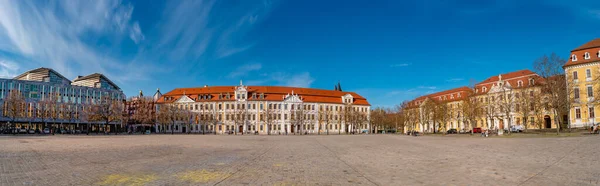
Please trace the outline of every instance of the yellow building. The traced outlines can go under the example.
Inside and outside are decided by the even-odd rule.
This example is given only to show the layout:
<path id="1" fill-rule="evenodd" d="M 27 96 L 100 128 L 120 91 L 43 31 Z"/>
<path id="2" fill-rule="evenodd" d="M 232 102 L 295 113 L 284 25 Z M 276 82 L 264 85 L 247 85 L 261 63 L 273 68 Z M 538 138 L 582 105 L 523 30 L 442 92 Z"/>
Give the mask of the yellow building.
<path id="1" fill-rule="evenodd" d="M 475 128 L 487 129 L 503 131 L 510 130 L 513 125 L 515 130 L 536 129 L 556 128 L 556 122 L 552 119 L 554 115 L 548 104 L 548 99 L 542 88 L 544 81 L 539 75 L 529 70 L 520 70 L 490 77 L 471 88 L 467 87 L 462 87 L 439 92 L 422 96 L 410 101 L 406 107 L 405 124 L 405 131 L 434 132 L 442 132 L 449 129 L 455 129 L 460 132 L 467 132 Z"/>
<path id="2" fill-rule="evenodd" d="M 597 84 L 600 71 L 599 67 L 600 63 L 600 37 L 599 39 L 595 39 L 571 51 L 571 56 L 568 61 L 563 67 L 567 78 L 567 82 L 570 93 L 569 99 L 571 107 L 569 113 L 570 122 L 570 127 L 585 127 L 600 122 L 600 118 L 595 113 L 596 110 L 600 109 L 594 96 L 596 95 L 599 88 Z"/>

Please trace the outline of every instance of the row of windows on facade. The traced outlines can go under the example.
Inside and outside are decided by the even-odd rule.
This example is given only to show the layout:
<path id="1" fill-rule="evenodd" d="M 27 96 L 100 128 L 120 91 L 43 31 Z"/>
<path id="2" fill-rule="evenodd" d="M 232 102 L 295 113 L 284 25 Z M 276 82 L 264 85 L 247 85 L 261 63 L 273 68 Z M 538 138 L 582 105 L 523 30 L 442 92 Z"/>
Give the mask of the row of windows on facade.
<path id="1" fill-rule="evenodd" d="M 283 117 L 283 120 L 288 120 L 288 118 L 292 119 L 315 120 L 316 116 L 315 114 L 305 114 L 300 118 L 296 118 L 297 115 L 292 113 L 293 114 L 266 114 L 268 115 L 261 114 L 260 117 L 266 119 L 281 120 Z M 242 120 L 246 119 L 256 121 L 258 120 L 258 114 L 225 114 L 225 121 L 234 121 L 237 119 Z M 329 114 L 322 117 L 323 120 L 332 120 L 336 121 L 344 119 L 342 115 Z M 198 115 L 196 121 L 201 120 L 205 121 L 207 120 L 211 120 L 215 118 L 213 115 Z M 189 117 L 181 116 L 175 119 L 182 121 Z M 351 116 L 356 117 L 364 120 L 367 116 Z M 216 118 L 219 120 L 223 119 L 222 115 L 218 114 Z"/>
<path id="2" fill-rule="evenodd" d="M 179 104 L 176 106 L 180 109 L 191 110 L 198 110 L 211 109 L 213 108 L 212 104 L 199 104 L 201 105 L 195 104 L 191 105 L 183 104 Z M 226 109 L 247 109 L 245 108 L 252 109 L 256 109 L 257 103 L 253 104 L 247 103 L 249 104 L 224 104 Z M 307 105 L 289 104 L 292 110 L 296 110 L 301 108 L 304 110 L 315 110 L 315 105 Z M 288 104 L 268 104 L 268 109 L 277 109 L 281 110 L 283 105 L 283 109 L 286 110 L 288 109 Z M 343 107 L 341 106 L 337 106 L 328 105 L 324 106 L 326 111 L 341 111 Z M 354 110 L 357 111 L 366 112 L 367 108 L 363 107 L 357 108 L 359 107 L 354 107 Z M 263 111 L 263 104 L 259 104 L 259 109 Z M 222 110 L 222 105 L 219 103 L 217 109 Z M 321 105 L 320 108 L 321 112 L 323 109 L 323 105 Z"/>
<path id="3" fill-rule="evenodd" d="M 591 56 L 589 52 L 585 52 L 583 56 L 585 60 L 586 59 L 587 61 L 587 59 L 591 59 Z M 577 61 L 578 59 L 577 60 L 577 55 L 573 54 L 572 55 L 571 60 L 573 61 Z M 600 58 L 600 51 L 597 53 L 595 54 L 599 57 L 597 58 Z"/>
<path id="4" fill-rule="evenodd" d="M 282 129 L 281 125 L 273 124 L 271 125 L 259 125 L 259 129 L 260 131 L 271 130 L 280 130 Z M 335 124 L 319 124 L 319 128 L 323 129 L 323 128 L 331 130 L 341 130 L 341 125 Z M 302 125 L 301 129 L 306 130 L 315 130 L 315 125 Z M 228 131 L 236 130 L 234 125 L 225 125 L 225 130 Z M 167 125 L 166 130 L 171 130 L 171 128 L 175 130 L 179 130 L 179 126 L 175 125 L 171 127 L 171 125 Z M 253 131 L 257 130 L 255 129 L 257 128 L 253 125 L 248 125 L 248 130 Z M 206 126 L 205 125 L 206 130 L 211 131 L 213 131 L 214 126 L 210 125 Z M 195 128 L 196 131 L 202 130 L 202 126 L 196 125 Z M 217 127 L 219 131 L 223 130 L 223 125 L 218 125 L 218 127 Z M 284 130 L 287 130 L 287 125 L 284 125 Z M 160 129 L 161 125 L 160 127 L 159 125 L 159 131 Z"/>
<path id="5" fill-rule="evenodd" d="M 593 98 L 594 96 L 593 92 L 593 88 L 592 85 L 588 85 L 587 88 L 587 97 L 589 98 Z M 575 87 L 573 91 L 574 93 L 574 99 L 579 99 L 580 97 L 580 91 L 578 87 L 576 87 L 576 89 Z"/>
<path id="6" fill-rule="evenodd" d="M 52 96 L 61 96 L 66 102 L 72 99 L 74 103 L 76 98 L 80 104 L 82 99 L 98 99 L 101 97 L 110 95 L 110 98 L 119 100 L 122 94 L 114 92 L 98 91 L 86 89 L 74 88 L 62 87 L 58 87 L 43 85 L 38 85 L 22 84 L 20 83 L 16 84 L 11 82 L 7 83 L 7 85 L 5 88 L 4 81 L 0 87 L 0 100 L 6 97 L 10 91 L 18 90 L 22 93 L 25 98 L 37 99 Z"/>
<path id="7" fill-rule="evenodd" d="M 440 96 L 438 97 L 440 101 L 445 100 L 446 100 L 446 95 L 442 96 Z M 454 99 L 454 94 L 450 94 L 450 99 Z M 458 93 L 457 94 L 457 98 L 461 98 L 461 96 L 460 92 Z"/>
<path id="8" fill-rule="evenodd" d="M 16 113 L 18 117 L 16 118 L 45 118 L 68 119 L 79 119 L 80 112 L 86 108 L 82 106 L 68 105 L 49 108 L 47 107 L 42 107 L 40 103 L 28 103 L 19 107 Z M 8 113 L 10 110 L 7 105 L 3 105 L 1 114 L 4 116 L 8 116 Z"/>
<path id="9" fill-rule="evenodd" d="M 479 98 L 479 102 L 486 103 L 490 103 L 495 101 L 496 100 L 495 98 L 499 99 L 497 100 L 502 100 L 504 99 L 504 95 L 498 95 L 497 97 L 493 96 L 491 96 L 483 98 Z M 523 91 L 519 93 L 507 94 L 506 93 L 507 99 L 512 99 L 513 94 L 517 100 L 518 99 L 526 96 L 526 92 Z M 529 91 L 529 97 L 534 97 L 534 91 L 533 90 Z"/>
<path id="10" fill-rule="evenodd" d="M 532 78 L 530 78 L 529 81 L 529 86 L 531 86 L 535 85 L 535 80 Z M 523 82 L 522 80 L 518 80 L 517 83 L 517 87 L 523 87 Z M 484 92 L 488 91 L 487 90 L 487 87 L 485 86 L 483 86 L 481 91 Z M 501 83 L 498 85 L 502 86 L 503 84 Z"/>
<path id="11" fill-rule="evenodd" d="M 194 98 L 195 101 L 202 100 L 211 100 L 213 96 L 210 94 L 198 94 L 196 98 Z M 219 100 L 226 99 L 231 99 L 231 94 L 229 93 L 219 93 L 218 98 Z M 265 99 L 265 97 L 264 93 L 256 94 L 258 93 L 253 93 L 252 95 L 252 99 L 261 99 L 261 100 Z M 246 99 L 246 94 L 236 94 L 236 98 L 239 99 Z M 163 99 L 165 101 L 170 101 L 174 99 L 174 97 L 165 96 Z"/>
<path id="12" fill-rule="evenodd" d="M 586 69 L 586 78 L 588 79 L 592 77 L 591 70 L 592 69 Z M 578 80 L 578 73 L 577 71 L 573 71 L 572 74 L 573 74 L 573 78 L 574 80 Z"/>
<path id="13" fill-rule="evenodd" d="M 594 107 L 589 107 L 588 110 L 589 116 L 588 114 L 589 118 L 595 118 L 595 114 Z M 576 108 L 575 111 L 575 117 L 576 119 L 580 119 L 582 118 L 581 114 L 581 110 L 580 108 Z"/>

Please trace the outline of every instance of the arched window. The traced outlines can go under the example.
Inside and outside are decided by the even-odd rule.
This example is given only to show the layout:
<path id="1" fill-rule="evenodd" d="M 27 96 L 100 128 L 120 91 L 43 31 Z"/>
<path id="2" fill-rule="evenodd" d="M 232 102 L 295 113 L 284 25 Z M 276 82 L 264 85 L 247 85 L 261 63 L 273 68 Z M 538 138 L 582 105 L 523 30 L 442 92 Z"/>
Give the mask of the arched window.
<path id="1" fill-rule="evenodd" d="M 571 59 L 573 60 L 571 61 L 577 61 L 577 56 L 574 54 L 573 54 Z"/>
<path id="2" fill-rule="evenodd" d="M 529 85 L 534 85 L 535 82 L 533 78 L 529 79 Z"/>
<path id="3" fill-rule="evenodd" d="M 585 60 L 586 59 L 590 59 L 590 55 L 589 52 L 586 52 L 584 55 Z"/>
<path id="4" fill-rule="evenodd" d="M 523 85 L 523 83 L 520 79 L 517 83 L 517 87 L 522 87 Z"/>
<path id="5" fill-rule="evenodd" d="M 483 87 L 482 90 L 482 92 L 486 92 L 487 88 L 485 87 Z"/>

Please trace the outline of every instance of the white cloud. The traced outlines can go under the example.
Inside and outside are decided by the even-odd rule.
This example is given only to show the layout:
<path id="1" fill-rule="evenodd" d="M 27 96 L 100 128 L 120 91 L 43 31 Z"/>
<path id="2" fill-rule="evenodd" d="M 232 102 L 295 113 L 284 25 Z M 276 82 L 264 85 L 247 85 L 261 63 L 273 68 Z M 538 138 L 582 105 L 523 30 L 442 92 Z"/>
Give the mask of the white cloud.
<path id="1" fill-rule="evenodd" d="M 264 74 L 265 78 L 261 79 L 255 79 L 246 81 L 248 85 L 267 85 L 265 84 L 274 85 L 286 86 L 297 87 L 302 87 L 309 88 L 315 80 L 310 74 L 309 72 L 305 72 L 294 74 L 282 72 L 276 72 L 274 73 Z"/>
<path id="2" fill-rule="evenodd" d="M 10 1 L 0 1 L 0 28 L 0 36 L 8 39 L 11 45 L 0 49 L 5 52 L 27 59 L 29 64 L 23 64 L 24 68 L 33 68 L 41 66 L 53 68 L 57 70 L 67 77 L 95 72 L 104 73 L 119 80 L 117 74 L 129 74 L 123 72 L 125 66 L 123 61 L 118 60 L 110 55 L 110 51 L 97 49 L 96 46 L 86 43 L 92 35 L 97 37 L 120 38 L 130 36 L 135 43 L 144 38 L 139 25 L 130 19 L 134 8 L 128 4 L 123 4 L 117 0 L 108 0 L 106 1 L 78 1 L 68 2 L 64 1 L 48 2 Z"/>
<path id="3" fill-rule="evenodd" d="M 231 78 L 235 78 L 246 75 L 250 72 L 253 71 L 260 70 L 262 67 L 263 66 L 259 63 L 252 63 L 254 64 L 249 64 L 243 65 L 237 68 L 226 77 Z"/>
<path id="4" fill-rule="evenodd" d="M 18 64 L 14 62 L 8 60 L 4 60 L 0 59 L 0 78 L 12 78 L 16 76 L 18 72 L 19 68 Z"/>
<path id="5" fill-rule="evenodd" d="M 465 80 L 462 78 L 453 78 L 451 79 L 447 79 L 446 82 L 457 82 Z"/>
<path id="6" fill-rule="evenodd" d="M 393 64 L 389 66 L 391 67 L 405 67 L 410 65 L 412 64 L 406 63 L 401 63 L 397 64 Z"/>
<path id="7" fill-rule="evenodd" d="M 419 86 L 416 88 L 421 89 L 434 90 L 438 88 L 434 86 Z"/>
<path id="8" fill-rule="evenodd" d="M 302 73 L 293 75 L 284 81 L 282 82 L 284 82 L 286 86 L 297 87 L 310 87 L 310 85 L 314 82 L 314 78 L 312 78 L 308 72 L 304 72 L 306 73 Z"/>

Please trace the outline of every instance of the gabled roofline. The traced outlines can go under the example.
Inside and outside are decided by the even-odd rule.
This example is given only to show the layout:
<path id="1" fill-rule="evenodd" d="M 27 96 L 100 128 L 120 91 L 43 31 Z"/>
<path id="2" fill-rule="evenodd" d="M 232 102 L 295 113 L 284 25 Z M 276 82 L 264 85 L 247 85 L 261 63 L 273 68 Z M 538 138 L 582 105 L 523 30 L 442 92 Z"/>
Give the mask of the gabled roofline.
<path id="1" fill-rule="evenodd" d="M 67 80 L 70 83 L 68 84 L 72 83 L 72 81 L 65 77 L 61 74 L 51 68 L 41 67 L 39 68 L 38 68 L 31 70 L 25 72 L 13 78 L 14 79 L 18 79 L 25 76 L 30 73 L 35 72 L 33 71 L 45 70 L 49 70 L 47 71 L 52 72 L 56 74 L 60 77 Z"/>
<path id="2" fill-rule="evenodd" d="M 115 87 L 119 90 L 121 90 L 119 86 L 118 86 L 108 78 L 104 75 L 100 73 L 95 73 L 82 77 L 76 78 L 76 79 L 72 81 L 75 82 L 92 78 L 96 77 L 103 78 L 110 84 Z"/>

